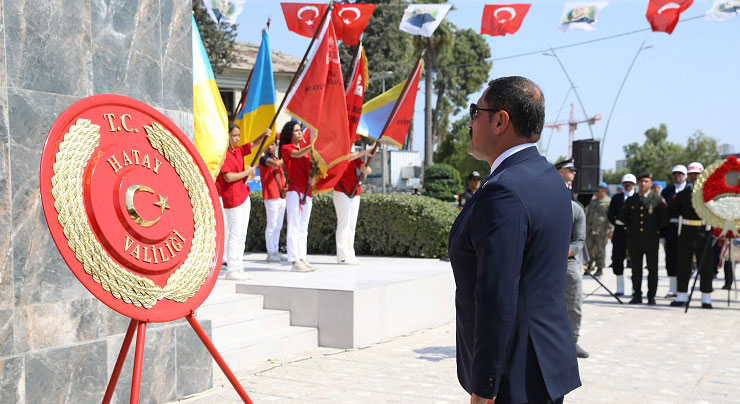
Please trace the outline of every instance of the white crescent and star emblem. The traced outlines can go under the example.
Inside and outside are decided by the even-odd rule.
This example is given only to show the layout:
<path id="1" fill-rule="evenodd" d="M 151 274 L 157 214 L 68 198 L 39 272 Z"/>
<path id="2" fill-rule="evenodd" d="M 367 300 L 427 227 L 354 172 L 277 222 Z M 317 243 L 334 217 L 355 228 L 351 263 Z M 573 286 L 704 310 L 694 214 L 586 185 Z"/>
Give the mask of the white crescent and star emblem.
<path id="1" fill-rule="evenodd" d="M 506 19 L 507 18 L 502 18 L 497 21 L 500 23 L 504 23 L 508 21 L 513 21 L 516 16 L 516 12 L 514 8 L 510 7 L 503 7 L 496 9 L 493 14 L 494 18 L 499 18 L 498 14 L 502 11 L 506 11 L 510 13 L 510 18 Z"/>
<path id="2" fill-rule="evenodd" d="M 361 14 L 360 10 L 356 7 L 344 7 L 339 11 L 337 15 L 341 18 L 343 17 L 343 13 L 346 11 L 351 11 L 355 13 L 355 18 L 352 20 L 347 19 L 343 19 L 344 24 L 349 24 L 353 22 L 358 20 L 360 18 Z"/>
<path id="3" fill-rule="evenodd" d="M 298 19 L 301 20 L 306 21 L 307 26 L 308 25 L 313 25 L 314 21 L 320 14 L 318 7 L 314 6 L 304 6 L 299 9 L 296 14 Z M 310 19 L 306 19 L 302 18 L 302 14 L 306 11 L 313 11 L 314 15 Z"/>
<path id="4" fill-rule="evenodd" d="M 680 7 L 680 5 L 674 2 L 670 2 L 662 6 L 658 9 L 657 14 L 660 14 L 665 11 L 671 9 L 679 9 Z"/>
<path id="5" fill-rule="evenodd" d="M 170 209 L 170 207 L 167 203 L 167 198 L 158 193 L 159 201 L 154 203 L 154 205 L 160 207 L 160 216 L 153 220 L 146 220 L 139 215 L 134 204 L 134 197 L 137 192 L 141 191 L 153 194 L 155 193 L 153 189 L 145 185 L 132 185 L 127 189 L 126 196 L 126 208 L 132 220 L 143 227 L 151 227 L 159 221 L 165 209 Z"/>

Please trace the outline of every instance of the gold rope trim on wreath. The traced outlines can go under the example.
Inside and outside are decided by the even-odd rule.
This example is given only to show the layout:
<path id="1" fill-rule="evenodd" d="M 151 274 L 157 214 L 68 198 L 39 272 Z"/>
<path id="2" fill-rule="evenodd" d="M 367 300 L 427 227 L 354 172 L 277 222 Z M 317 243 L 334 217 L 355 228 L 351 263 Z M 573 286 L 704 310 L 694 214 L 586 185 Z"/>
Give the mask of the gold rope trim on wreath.
<path id="1" fill-rule="evenodd" d="M 83 199 L 83 171 L 93 152 L 98 146 L 100 137 L 99 126 L 86 119 L 78 119 L 61 141 L 53 168 L 52 191 L 59 220 L 70 247 L 89 275 L 107 291 L 111 292 L 115 297 L 138 307 L 151 308 L 160 300 L 165 298 L 179 302 L 184 302 L 198 291 L 209 274 L 216 255 L 216 229 L 215 215 L 207 186 L 196 164 L 185 148 L 169 132 L 156 122 L 144 127 L 152 147 L 159 151 L 176 170 L 189 194 L 194 214 L 194 235 L 190 251 L 184 262 L 168 279 L 164 288 L 158 286 L 151 280 L 128 271 L 113 260 L 99 243 L 89 226 Z"/>
<path id="2" fill-rule="evenodd" d="M 720 228 L 721 232 L 720 237 L 724 237 L 724 235 L 730 232 L 737 232 L 740 228 L 740 222 L 732 220 L 725 219 L 717 215 L 708 208 L 704 200 L 703 192 L 703 188 L 707 180 L 715 171 L 718 168 L 724 164 L 726 160 L 720 160 L 715 162 L 705 169 L 698 177 L 694 185 L 694 191 L 692 194 L 692 204 L 697 214 L 704 222 L 713 227 Z"/>

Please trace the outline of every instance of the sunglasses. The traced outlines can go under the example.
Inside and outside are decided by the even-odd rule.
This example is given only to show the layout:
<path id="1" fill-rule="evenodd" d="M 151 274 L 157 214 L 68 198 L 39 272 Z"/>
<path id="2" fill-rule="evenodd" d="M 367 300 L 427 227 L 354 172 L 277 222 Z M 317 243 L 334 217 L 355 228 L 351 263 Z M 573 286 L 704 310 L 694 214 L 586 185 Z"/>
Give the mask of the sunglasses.
<path id="1" fill-rule="evenodd" d="M 473 120 L 477 117 L 479 111 L 484 111 L 497 112 L 501 109 L 493 109 L 479 108 L 476 103 L 471 103 L 469 109 L 470 119 Z"/>

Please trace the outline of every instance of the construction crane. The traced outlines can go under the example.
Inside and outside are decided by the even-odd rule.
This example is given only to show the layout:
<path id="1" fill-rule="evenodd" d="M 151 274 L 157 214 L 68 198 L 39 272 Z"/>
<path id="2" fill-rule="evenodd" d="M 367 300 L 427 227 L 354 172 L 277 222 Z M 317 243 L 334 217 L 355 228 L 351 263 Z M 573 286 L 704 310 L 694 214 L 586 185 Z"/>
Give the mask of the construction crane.
<path id="1" fill-rule="evenodd" d="M 601 115 L 597 114 L 590 118 L 583 120 L 576 121 L 574 117 L 574 104 L 570 104 L 570 114 L 568 122 L 560 122 L 546 123 L 543 127 L 557 129 L 559 132 L 562 127 L 566 125 L 569 127 L 568 148 L 568 158 L 573 158 L 572 148 L 573 150 L 574 133 L 577 128 L 578 124 L 586 123 L 590 125 L 594 125 L 596 121 L 601 120 Z"/>

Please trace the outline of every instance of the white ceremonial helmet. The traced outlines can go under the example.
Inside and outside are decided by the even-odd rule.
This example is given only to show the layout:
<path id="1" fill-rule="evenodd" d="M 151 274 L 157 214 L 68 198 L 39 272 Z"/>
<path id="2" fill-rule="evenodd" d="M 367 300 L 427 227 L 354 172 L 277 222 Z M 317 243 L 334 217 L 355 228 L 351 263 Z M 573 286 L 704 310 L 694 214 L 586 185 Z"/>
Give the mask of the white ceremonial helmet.
<path id="1" fill-rule="evenodd" d="M 693 162 L 689 164 L 688 169 L 688 173 L 701 173 L 705 170 L 702 164 L 698 162 Z"/>
<path id="2" fill-rule="evenodd" d="M 628 182 L 632 182 L 630 183 L 636 184 L 636 178 L 633 174 L 627 173 L 629 174 L 625 174 L 622 178 L 621 183 Z"/>
<path id="3" fill-rule="evenodd" d="M 671 172 L 674 173 L 678 172 L 683 174 L 686 175 L 687 173 L 687 168 L 683 165 L 679 165 L 681 164 L 674 166 Z"/>

